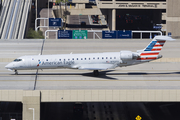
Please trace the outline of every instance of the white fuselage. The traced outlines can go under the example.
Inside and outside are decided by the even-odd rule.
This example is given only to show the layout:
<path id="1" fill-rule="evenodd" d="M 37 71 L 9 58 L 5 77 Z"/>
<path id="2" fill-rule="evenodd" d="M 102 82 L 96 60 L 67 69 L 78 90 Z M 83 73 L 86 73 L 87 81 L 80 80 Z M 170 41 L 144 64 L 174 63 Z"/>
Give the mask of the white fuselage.
<path id="1" fill-rule="evenodd" d="M 5 67 L 8 69 L 15 70 L 19 70 L 38 69 L 57 69 L 62 68 L 81 69 L 98 70 L 113 69 L 119 66 L 119 67 L 126 66 L 134 64 L 138 64 L 141 62 L 136 60 L 126 61 L 122 61 L 120 56 L 120 52 L 112 52 L 110 53 L 97 53 L 79 54 L 71 54 L 53 55 L 44 55 L 28 56 L 24 56 L 17 58 L 22 60 L 20 61 L 14 61 L 10 63 Z"/>

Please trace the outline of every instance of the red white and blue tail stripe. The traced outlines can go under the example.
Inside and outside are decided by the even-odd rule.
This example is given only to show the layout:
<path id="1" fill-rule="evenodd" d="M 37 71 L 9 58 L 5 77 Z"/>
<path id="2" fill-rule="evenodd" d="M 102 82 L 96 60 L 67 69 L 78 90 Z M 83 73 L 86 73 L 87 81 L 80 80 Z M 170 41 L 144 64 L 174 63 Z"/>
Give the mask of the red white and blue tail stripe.
<path id="1" fill-rule="evenodd" d="M 140 51 L 139 56 L 137 59 L 137 60 L 148 61 L 154 60 L 163 57 L 159 55 L 160 52 L 164 45 L 167 39 L 168 40 L 175 40 L 170 37 L 166 36 L 156 36 L 150 43 L 146 48 Z"/>

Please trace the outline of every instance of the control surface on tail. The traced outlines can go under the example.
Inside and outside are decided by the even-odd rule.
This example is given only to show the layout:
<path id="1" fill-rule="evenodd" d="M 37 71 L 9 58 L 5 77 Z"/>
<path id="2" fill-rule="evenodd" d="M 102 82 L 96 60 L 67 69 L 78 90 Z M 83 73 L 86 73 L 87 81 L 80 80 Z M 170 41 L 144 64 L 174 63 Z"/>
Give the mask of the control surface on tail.
<path id="1" fill-rule="evenodd" d="M 121 67 L 133 65 L 142 63 L 147 62 L 158 59 L 162 57 L 163 56 L 159 54 L 166 41 L 170 41 L 175 40 L 170 37 L 166 36 L 156 36 L 149 44 L 147 47 L 142 50 L 138 50 L 137 52 L 125 51 L 116 52 L 98 53 L 77 54 L 71 54 L 51 55 L 44 55 L 24 56 L 20 57 L 16 59 L 12 62 L 5 66 L 7 69 L 16 71 L 15 72 L 15 74 L 18 74 L 17 70 L 21 70 L 40 69 L 55 69 L 66 68 L 84 70 L 91 70 L 95 71 L 93 72 L 95 76 L 98 76 L 99 72 L 97 71 L 102 70 L 114 69 L 117 67 Z"/>

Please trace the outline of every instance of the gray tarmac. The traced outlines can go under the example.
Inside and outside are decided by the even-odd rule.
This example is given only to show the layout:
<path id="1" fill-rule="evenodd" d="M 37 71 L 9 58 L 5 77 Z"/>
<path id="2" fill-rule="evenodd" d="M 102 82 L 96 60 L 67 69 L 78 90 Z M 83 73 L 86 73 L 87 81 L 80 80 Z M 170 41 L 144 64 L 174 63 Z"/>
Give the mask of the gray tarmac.
<path id="1" fill-rule="evenodd" d="M 128 67 L 118 68 L 114 70 L 101 71 L 99 77 L 93 77 L 92 71 L 82 70 L 61 69 L 39 70 L 36 76 L 36 70 L 19 71 L 19 75 L 14 75 L 14 72 L 8 71 L 4 66 L 14 59 L 21 56 L 26 55 L 38 55 L 41 51 L 42 45 L 43 47 L 42 55 L 53 54 L 68 54 L 73 52 L 73 54 L 78 53 L 83 53 L 110 52 L 115 52 L 123 50 L 129 50 L 134 51 L 142 49 L 148 45 L 151 40 L 94 40 L 88 39 L 86 40 L 46 40 L 43 45 L 43 40 L 1 40 L 0 43 L 0 90 L 33 90 L 34 88 L 37 90 L 44 90 L 81 89 L 180 89 L 180 54 L 178 54 L 180 50 L 180 39 L 172 42 L 167 42 L 163 48 L 161 54 L 163 55 L 162 61 L 156 61 Z M 163 59 L 167 60 L 163 63 Z M 176 59 L 176 61 L 173 60 Z"/>

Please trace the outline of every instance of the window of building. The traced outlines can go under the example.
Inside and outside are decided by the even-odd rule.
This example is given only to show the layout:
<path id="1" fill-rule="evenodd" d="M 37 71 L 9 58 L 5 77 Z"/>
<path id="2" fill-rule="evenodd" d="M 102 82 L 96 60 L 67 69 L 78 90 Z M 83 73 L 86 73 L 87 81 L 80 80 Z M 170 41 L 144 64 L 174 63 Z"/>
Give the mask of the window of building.
<path id="1" fill-rule="evenodd" d="M 161 24 L 166 24 L 166 20 L 161 20 Z"/>

